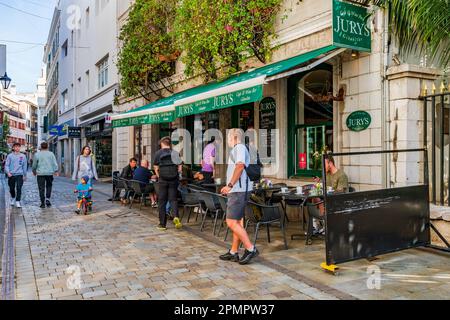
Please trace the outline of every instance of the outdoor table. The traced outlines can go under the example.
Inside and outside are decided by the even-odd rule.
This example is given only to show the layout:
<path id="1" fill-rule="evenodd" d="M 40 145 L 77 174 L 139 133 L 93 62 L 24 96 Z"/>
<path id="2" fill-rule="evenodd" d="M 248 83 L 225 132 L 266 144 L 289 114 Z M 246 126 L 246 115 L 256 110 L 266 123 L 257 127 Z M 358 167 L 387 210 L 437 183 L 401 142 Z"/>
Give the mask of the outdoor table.
<path id="1" fill-rule="evenodd" d="M 275 193 L 280 192 L 282 188 L 280 187 L 273 187 L 263 188 L 259 187 L 261 188 L 254 188 L 254 190 L 253 190 L 255 194 L 263 194 L 265 202 L 267 202 L 269 198 L 270 199 L 272 194 Z"/>

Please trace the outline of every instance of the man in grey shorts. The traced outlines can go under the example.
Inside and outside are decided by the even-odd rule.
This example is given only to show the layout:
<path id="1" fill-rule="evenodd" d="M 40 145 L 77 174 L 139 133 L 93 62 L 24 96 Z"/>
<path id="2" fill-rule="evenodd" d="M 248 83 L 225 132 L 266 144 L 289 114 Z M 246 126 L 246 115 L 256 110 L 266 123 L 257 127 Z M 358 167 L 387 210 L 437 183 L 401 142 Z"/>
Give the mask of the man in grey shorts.
<path id="1" fill-rule="evenodd" d="M 221 193 L 228 197 L 226 220 L 228 227 L 233 231 L 233 241 L 231 249 L 225 254 L 219 257 L 221 260 L 238 262 L 242 265 L 248 264 L 253 258 L 259 255 L 258 250 L 252 244 L 244 227 L 244 219 L 246 206 L 251 193 L 253 189 L 252 183 L 248 177 L 245 168 L 250 165 L 250 155 L 246 146 L 242 144 L 243 138 L 243 132 L 239 129 L 231 129 L 228 134 L 228 144 L 230 148 L 233 148 L 228 159 L 227 180 L 228 185 L 222 189 Z M 241 241 L 246 249 L 242 258 L 239 258 L 238 251 Z"/>

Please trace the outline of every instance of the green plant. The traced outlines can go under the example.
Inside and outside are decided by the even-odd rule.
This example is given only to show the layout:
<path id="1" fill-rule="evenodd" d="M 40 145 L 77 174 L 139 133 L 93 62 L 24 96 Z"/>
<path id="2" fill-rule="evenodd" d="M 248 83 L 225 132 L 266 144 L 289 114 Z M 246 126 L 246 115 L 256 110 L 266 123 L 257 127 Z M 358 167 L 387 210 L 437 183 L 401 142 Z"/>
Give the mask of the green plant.
<path id="1" fill-rule="evenodd" d="M 2 127 L 2 134 L 0 137 L 0 152 L 7 153 L 10 151 L 8 146 L 7 143 L 7 139 L 9 134 L 10 136 L 10 131 L 9 120 L 8 116 L 5 114 L 4 115 Z"/>
<path id="2" fill-rule="evenodd" d="M 177 0 L 136 0 L 130 11 L 128 20 L 121 30 L 119 38 L 122 43 L 118 58 L 118 68 L 121 75 L 121 81 L 120 85 L 123 93 L 126 97 L 132 97 L 139 95 L 150 101 L 151 99 L 149 92 L 161 97 L 159 87 L 163 87 L 170 91 L 170 84 L 168 85 L 162 81 L 174 73 L 174 62 L 178 57 L 180 53 L 175 44 L 173 27 L 176 11 Z"/>
<path id="3" fill-rule="evenodd" d="M 435 59 L 444 68 L 450 66 L 450 1 L 444 0 L 363 0 L 367 4 L 371 3 L 375 5 L 387 8 L 389 11 L 389 20 L 391 29 L 398 41 L 402 53 L 407 54 L 428 54 L 431 59 Z"/>
<path id="4" fill-rule="evenodd" d="M 178 39 L 179 46 L 184 53 L 183 61 L 186 65 L 185 75 L 191 76 L 201 72 L 205 74 L 206 81 L 219 78 L 217 70 L 221 67 L 223 68 L 223 76 L 227 76 L 240 70 L 240 63 L 245 62 L 249 57 L 256 56 L 261 62 L 266 63 L 270 58 L 272 50 L 271 41 L 275 36 L 275 27 L 276 17 L 281 7 L 282 0 L 183 0 L 178 7 L 175 27 Z"/>

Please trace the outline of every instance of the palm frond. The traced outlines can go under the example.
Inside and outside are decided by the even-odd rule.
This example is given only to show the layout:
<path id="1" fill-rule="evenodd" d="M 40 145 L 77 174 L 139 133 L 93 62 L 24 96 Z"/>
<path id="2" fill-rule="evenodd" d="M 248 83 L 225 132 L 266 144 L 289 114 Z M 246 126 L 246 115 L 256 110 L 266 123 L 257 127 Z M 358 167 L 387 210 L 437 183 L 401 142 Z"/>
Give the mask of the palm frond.
<path id="1" fill-rule="evenodd" d="M 398 40 L 402 53 L 409 54 L 428 55 L 431 60 L 436 59 L 440 66 L 445 68 L 450 65 L 450 0 L 372 0 L 372 4 L 389 9 L 391 29 Z"/>

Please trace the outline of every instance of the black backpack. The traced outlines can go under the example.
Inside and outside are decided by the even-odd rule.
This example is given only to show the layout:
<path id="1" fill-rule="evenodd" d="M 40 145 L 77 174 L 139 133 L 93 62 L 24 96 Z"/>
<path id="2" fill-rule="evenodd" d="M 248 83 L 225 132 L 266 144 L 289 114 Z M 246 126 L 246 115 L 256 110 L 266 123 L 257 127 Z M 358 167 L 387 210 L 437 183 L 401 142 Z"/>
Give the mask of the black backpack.
<path id="1" fill-rule="evenodd" d="M 262 175 L 262 171 L 263 165 L 261 161 L 260 160 L 259 152 L 257 150 L 256 155 L 257 155 L 257 159 L 256 163 L 250 163 L 250 165 L 245 167 L 245 170 L 250 181 L 253 182 L 259 182 L 261 179 Z M 246 147 L 249 152 L 249 153 L 251 157 L 250 147 L 249 145 L 246 145 Z M 235 162 L 235 160 L 232 153 L 232 161 Z"/>
<path id="2" fill-rule="evenodd" d="M 173 181 L 177 179 L 178 179 L 179 175 L 178 170 L 178 166 L 172 162 L 172 153 L 169 153 L 164 155 L 160 158 L 159 169 L 159 175 L 161 180 L 168 181 Z"/>
<path id="3" fill-rule="evenodd" d="M 247 167 L 245 168 L 247 175 L 252 182 L 259 182 L 261 179 L 262 175 L 262 171 L 263 165 L 260 159 L 259 153 L 260 152 L 256 151 L 257 159 L 256 163 L 252 163 Z M 251 154 L 249 145 L 246 145 L 247 149 L 249 152 Z"/>

